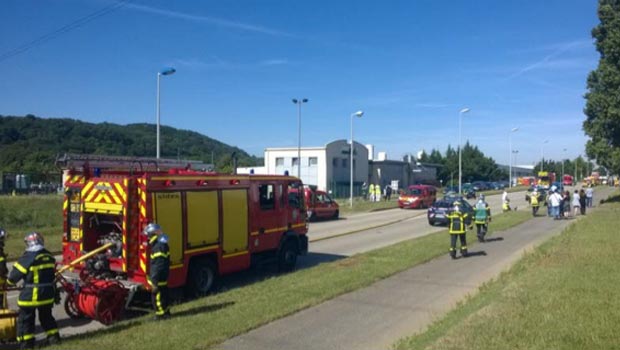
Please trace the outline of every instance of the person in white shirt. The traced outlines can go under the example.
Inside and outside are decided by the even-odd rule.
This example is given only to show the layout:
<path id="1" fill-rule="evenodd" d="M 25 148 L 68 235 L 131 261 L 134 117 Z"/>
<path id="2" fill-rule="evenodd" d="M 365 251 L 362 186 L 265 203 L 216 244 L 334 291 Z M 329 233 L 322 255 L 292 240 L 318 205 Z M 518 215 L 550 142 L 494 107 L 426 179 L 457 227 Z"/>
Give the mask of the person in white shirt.
<path id="1" fill-rule="evenodd" d="M 593 204 L 593 189 L 590 184 L 590 186 L 586 189 L 585 194 L 586 192 L 586 206 L 589 208 L 591 208 Z"/>
<path id="2" fill-rule="evenodd" d="M 556 220 L 560 219 L 560 204 L 562 200 L 562 196 L 556 191 L 554 191 L 550 196 L 549 200 L 552 208 L 552 214 L 555 220 Z"/>

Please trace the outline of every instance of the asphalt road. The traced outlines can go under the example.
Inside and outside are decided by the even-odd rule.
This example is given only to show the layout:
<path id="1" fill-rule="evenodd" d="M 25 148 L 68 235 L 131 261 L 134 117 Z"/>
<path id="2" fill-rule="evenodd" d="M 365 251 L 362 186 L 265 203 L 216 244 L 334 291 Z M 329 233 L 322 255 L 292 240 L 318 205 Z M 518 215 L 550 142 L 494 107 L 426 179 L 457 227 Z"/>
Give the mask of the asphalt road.
<path id="1" fill-rule="evenodd" d="M 355 214 L 337 220 L 316 222 L 310 223 L 309 237 L 311 242 L 309 255 L 298 258 L 298 268 L 308 268 L 320 263 L 331 261 L 362 252 L 378 248 L 445 229 L 445 227 L 434 227 L 429 225 L 426 218 L 426 210 L 391 209 L 367 213 Z M 106 327 L 98 322 L 90 320 L 72 320 L 65 314 L 62 304 L 55 307 L 53 312 L 61 330 L 61 335 L 74 335 Z M 273 275 L 274 270 L 263 270 L 259 269 L 233 275 L 225 278 L 223 284 L 225 289 L 239 287 Z M 493 213 L 501 212 L 501 194 L 486 197 Z M 524 192 L 510 193 L 511 202 L 522 210 L 526 205 L 524 198 Z M 17 292 L 10 292 L 8 296 L 10 308 L 16 309 Z M 38 329 L 39 337 L 43 336 Z M 469 200 L 473 204 L 475 200 Z"/>
<path id="2" fill-rule="evenodd" d="M 378 282 L 368 287 L 338 297 L 321 304 L 273 322 L 225 342 L 216 348 L 223 350 L 312 349 L 366 349 L 370 350 L 387 349 L 398 339 L 422 331 L 434 320 L 440 318 L 468 294 L 475 293 L 481 285 L 512 265 L 523 253 L 552 236 L 558 234 L 575 219 L 557 221 L 545 216 L 541 216 L 505 231 L 496 233 L 494 238 L 503 238 L 489 243 L 475 245 L 469 249 L 475 256 L 465 259 L 452 260 L 446 255 Z M 426 221 L 423 217 L 350 236 L 365 241 L 365 236 L 379 235 L 385 238 L 393 239 L 404 231 L 411 235 L 423 234 L 420 224 Z M 324 241 L 331 244 L 325 249 L 344 249 L 334 247 L 334 243 L 344 237 Z M 612 190 L 604 188 L 596 194 L 599 198 Z M 359 248 L 349 246 L 351 253 Z M 321 249 L 320 245 L 315 244 L 313 249 Z"/>

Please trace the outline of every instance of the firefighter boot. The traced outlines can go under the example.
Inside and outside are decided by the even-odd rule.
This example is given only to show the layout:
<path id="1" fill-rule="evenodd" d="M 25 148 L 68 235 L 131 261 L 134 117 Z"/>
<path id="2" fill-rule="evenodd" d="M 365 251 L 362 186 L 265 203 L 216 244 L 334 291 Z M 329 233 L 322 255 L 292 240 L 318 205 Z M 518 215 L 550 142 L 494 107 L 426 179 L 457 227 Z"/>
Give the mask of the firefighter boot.
<path id="1" fill-rule="evenodd" d="M 450 248 L 450 256 L 452 259 L 456 259 L 456 252 L 455 248 Z"/>
<path id="2" fill-rule="evenodd" d="M 61 339 L 59 334 L 58 333 L 48 336 L 46 341 L 47 345 L 57 345 L 61 343 Z"/>
<path id="3" fill-rule="evenodd" d="M 460 253 L 461 251 L 461 256 L 465 258 L 469 257 L 468 256 L 468 253 L 467 248 L 461 248 Z"/>

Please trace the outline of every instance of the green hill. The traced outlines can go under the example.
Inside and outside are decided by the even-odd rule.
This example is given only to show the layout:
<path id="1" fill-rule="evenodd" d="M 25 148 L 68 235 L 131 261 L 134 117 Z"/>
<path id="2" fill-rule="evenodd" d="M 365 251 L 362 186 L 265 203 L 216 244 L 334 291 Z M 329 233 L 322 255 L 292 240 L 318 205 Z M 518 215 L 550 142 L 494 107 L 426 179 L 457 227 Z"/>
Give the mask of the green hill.
<path id="1" fill-rule="evenodd" d="M 156 126 L 152 124 L 136 124 L 122 125 L 107 123 L 90 123 L 72 119 L 46 119 L 29 115 L 22 117 L 0 115 L 0 171 L 19 172 L 37 174 L 55 173 L 59 172 L 54 163 L 57 154 L 68 153 L 93 154 L 124 156 L 154 157 L 156 145 Z M 239 166 L 250 166 L 262 163 L 262 159 L 251 155 L 236 147 L 230 146 L 211 138 L 193 131 L 176 129 L 171 127 L 162 126 L 160 130 L 161 136 L 161 158 L 198 160 L 208 163 L 214 162 L 217 171 L 227 172 L 232 169 L 232 152 L 236 153 Z"/>

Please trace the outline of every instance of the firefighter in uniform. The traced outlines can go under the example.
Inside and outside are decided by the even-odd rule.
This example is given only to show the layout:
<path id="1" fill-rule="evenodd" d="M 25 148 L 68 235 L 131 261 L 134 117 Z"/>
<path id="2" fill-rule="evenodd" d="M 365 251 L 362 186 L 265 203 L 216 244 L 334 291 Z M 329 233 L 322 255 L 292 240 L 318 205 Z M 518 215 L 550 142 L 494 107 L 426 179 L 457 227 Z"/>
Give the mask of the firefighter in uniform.
<path id="1" fill-rule="evenodd" d="M 35 312 L 38 312 L 41 325 L 47 336 L 47 344 L 58 344 L 60 340 L 57 324 L 52 314 L 52 309 L 56 296 L 55 277 L 56 271 L 55 260 L 51 253 L 44 248 L 44 240 L 41 234 L 33 232 L 26 235 L 25 240 L 26 248 L 24 253 L 13 266 L 7 282 L 13 286 L 23 279 L 24 284 L 18 299 L 19 312 L 17 324 L 17 339 L 20 343 L 22 349 L 33 349 L 35 344 Z"/>
<path id="2" fill-rule="evenodd" d="M 538 193 L 536 189 L 534 189 L 530 196 L 530 202 L 532 209 L 532 213 L 534 217 L 536 216 L 539 209 L 539 206 Z"/>
<path id="3" fill-rule="evenodd" d="M 149 245 L 151 249 L 150 256 L 150 263 L 148 281 L 151 288 L 151 293 L 152 303 L 155 310 L 155 319 L 161 319 L 170 317 L 169 304 L 169 298 L 168 281 L 170 262 L 170 257 L 168 241 L 168 236 L 163 233 L 160 225 L 153 223 L 149 223 L 143 231 L 147 236 Z"/>
<path id="4" fill-rule="evenodd" d="M 488 230 L 488 224 L 491 220 L 491 210 L 487 202 L 485 202 L 485 198 L 483 194 L 480 194 L 479 199 L 475 206 L 475 216 L 474 218 L 477 229 L 477 237 L 479 242 L 485 242 L 485 236 Z"/>
<path id="5" fill-rule="evenodd" d="M 7 234 L 4 229 L 0 228 L 0 309 L 6 309 L 8 308 L 6 296 L 6 283 L 8 272 L 6 261 L 6 255 L 4 251 L 4 242 Z"/>
<path id="6" fill-rule="evenodd" d="M 466 241 L 466 221 L 468 217 L 467 213 L 462 212 L 460 208 L 461 204 L 459 201 L 454 201 L 454 208 L 452 212 L 448 214 L 449 224 L 449 231 L 451 240 L 450 255 L 452 259 L 456 259 L 456 244 L 457 238 L 460 239 L 460 249 L 462 258 L 468 256 Z"/>

